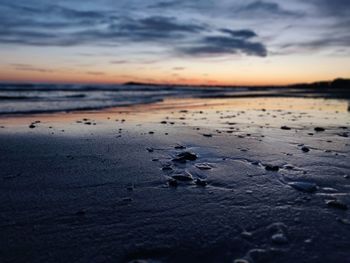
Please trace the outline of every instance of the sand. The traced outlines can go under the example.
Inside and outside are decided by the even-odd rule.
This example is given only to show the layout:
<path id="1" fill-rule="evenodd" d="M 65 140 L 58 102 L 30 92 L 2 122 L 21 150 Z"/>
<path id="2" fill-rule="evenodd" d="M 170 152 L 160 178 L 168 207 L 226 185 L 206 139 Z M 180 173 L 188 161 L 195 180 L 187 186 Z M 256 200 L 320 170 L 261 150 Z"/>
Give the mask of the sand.
<path id="1" fill-rule="evenodd" d="M 259 262 L 346 262 L 350 257 L 350 177 L 349 153 L 350 149 L 350 117 L 347 101 L 337 100 L 280 98 L 258 98 L 256 99 L 211 99 L 171 100 L 160 103 L 123 108 L 116 108 L 100 111 L 2 117 L 0 121 L 0 229 L 0 262 L 133 262 Z"/>

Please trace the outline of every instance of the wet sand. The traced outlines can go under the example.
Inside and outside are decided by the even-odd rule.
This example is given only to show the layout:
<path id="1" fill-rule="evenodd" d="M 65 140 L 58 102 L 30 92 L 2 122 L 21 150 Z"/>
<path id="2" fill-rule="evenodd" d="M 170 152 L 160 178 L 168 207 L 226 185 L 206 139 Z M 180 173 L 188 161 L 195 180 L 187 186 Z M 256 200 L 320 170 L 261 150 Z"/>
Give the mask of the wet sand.
<path id="1" fill-rule="evenodd" d="M 257 98 L 253 99 L 185 99 L 169 100 L 159 103 L 98 111 L 7 117 L 0 118 L 0 161 L 1 165 L 0 204 L 0 262 L 7 262 L 346 262 L 350 257 L 350 158 L 350 117 L 347 100 L 335 100 L 291 98 Z"/>

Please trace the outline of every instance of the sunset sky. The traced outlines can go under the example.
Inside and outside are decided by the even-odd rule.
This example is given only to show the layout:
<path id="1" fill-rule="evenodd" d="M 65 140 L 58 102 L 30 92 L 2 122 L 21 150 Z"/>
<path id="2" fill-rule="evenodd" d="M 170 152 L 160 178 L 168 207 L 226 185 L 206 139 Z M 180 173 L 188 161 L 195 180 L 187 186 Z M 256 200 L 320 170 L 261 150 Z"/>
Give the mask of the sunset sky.
<path id="1" fill-rule="evenodd" d="M 232 0 L 96 0 L 0 0 L 0 81 L 86 83 L 119 83 L 130 81 L 165 83 L 251 85 L 282 84 L 333 79 L 337 77 L 350 77 L 350 0 L 344 0 L 270 0 L 266 1 Z"/>

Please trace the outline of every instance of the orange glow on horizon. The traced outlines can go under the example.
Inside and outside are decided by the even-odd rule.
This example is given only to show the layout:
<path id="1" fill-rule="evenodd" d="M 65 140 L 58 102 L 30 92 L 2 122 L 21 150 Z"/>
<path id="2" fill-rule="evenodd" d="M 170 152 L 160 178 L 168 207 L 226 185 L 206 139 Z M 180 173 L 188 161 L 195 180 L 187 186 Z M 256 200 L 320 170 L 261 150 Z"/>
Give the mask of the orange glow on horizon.
<path id="1" fill-rule="evenodd" d="M 251 86 L 280 85 L 286 85 L 298 83 L 308 83 L 326 80 L 332 80 L 340 76 L 313 76 L 301 78 L 295 77 L 277 77 L 273 79 L 265 77 L 255 78 L 251 80 L 247 80 L 245 77 L 232 79 L 231 77 L 223 76 L 216 77 L 218 78 L 198 76 L 185 76 L 181 78 L 169 75 L 162 76 L 162 75 L 152 77 L 132 76 L 122 76 L 106 74 L 100 75 L 93 75 L 78 73 L 56 73 L 52 72 L 48 73 L 36 72 L 22 72 L 20 73 L 12 71 L 0 73 L 0 82 L 27 83 L 48 83 L 71 84 L 120 84 L 128 82 L 136 82 L 172 85 L 204 85 L 213 86 L 217 85 L 230 86 Z"/>

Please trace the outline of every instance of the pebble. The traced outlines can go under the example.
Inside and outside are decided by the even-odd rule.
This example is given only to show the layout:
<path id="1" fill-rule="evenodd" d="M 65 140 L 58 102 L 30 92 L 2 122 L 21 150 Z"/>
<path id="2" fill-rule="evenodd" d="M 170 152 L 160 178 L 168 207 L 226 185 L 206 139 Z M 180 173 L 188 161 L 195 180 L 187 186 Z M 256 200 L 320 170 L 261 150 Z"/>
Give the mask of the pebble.
<path id="1" fill-rule="evenodd" d="M 195 183 L 196 183 L 196 185 L 205 187 L 207 185 L 207 181 L 203 179 L 198 178 Z"/>
<path id="2" fill-rule="evenodd" d="M 183 152 L 177 155 L 177 157 L 172 160 L 175 162 L 181 162 L 183 163 L 187 161 L 194 161 L 198 158 L 196 154 L 191 152 L 190 152 L 186 151 L 188 152 Z"/>
<path id="3" fill-rule="evenodd" d="M 168 185 L 172 187 L 177 187 L 178 185 L 178 181 L 176 179 L 172 178 L 168 180 Z"/>
<path id="4" fill-rule="evenodd" d="M 307 152 L 311 151 L 310 150 L 308 147 L 304 146 L 304 148 L 303 146 L 301 150 L 306 153 Z"/>
<path id="5" fill-rule="evenodd" d="M 317 189 L 317 185 L 315 183 L 305 182 L 293 182 L 291 183 L 287 184 L 297 190 L 304 192 L 311 193 L 315 192 Z"/>
<path id="6" fill-rule="evenodd" d="M 34 129 L 36 126 L 34 124 L 30 124 L 29 127 L 30 129 Z"/>
<path id="7" fill-rule="evenodd" d="M 321 127 L 317 127 L 313 129 L 317 132 L 321 132 L 325 131 L 325 129 Z"/>
<path id="8" fill-rule="evenodd" d="M 274 234 L 271 238 L 272 242 L 279 245 L 287 244 L 288 242 L 288 240 L 286 236 L 282 233 L 276 233 L 278 234 Z"/>
<path id="9" fill-rule="evenodd" d="M 252 259 L 254 263 L 255 262 L 269 262 L 270 260 L 270 252 L 265 249 L 251 249 L 248 253 L 248 257 Z"/>
<path id="10" fill-rule="evenodd" d="M 201 170 L 208 170 L 212 169 L 211 165 L 207 163 L 199 163 L 195 164 L 195 167 Z"/>
<path id="11" fill-rule="evenodd" d="M 291 128 L 287 126 L 282 126 L 281 129 L 284 130 L 291 130 Z"/>
<path id="12" fill-rule="evenodd" d="M 208 137 L 209 138 L 214 136 L 211 134 L 202 134 L 204 137 Z"/>
<path id="13" fill-rule="evenodd" d="M 326 205 L 330 207 L 339 209 L 343 210 L 347 210 L 348 208 L 347 204 L 346 204 L 339 200 L 327 200 L 326 203 Z"/>
<path id="14" fill-rule="evenodd" d="M 250 263 L 248 260 L 244 259 L 238 259 L 234 260 L 234 263 Z"/>
<path id="15" fill-rule="evenodd" d="M 184 174 L 178 174 L 172 175 L 172 178 L 177 180 L 179 181 L 188 182 L 193 180 L 192 176 L 189 173 L 185 172 Z"/>
<path id="16" fill-rule="evenodd" d="M 145 149 L 149 152 L 154 152 L 154 149 L 150 147 L 149 147 Z"/>
<path id="17" fill-rule="evenodd" d="M 170 164 L 165 164 L 164 166 L 163 164 L 162 170 L 164 171 L 168 171 L 173 170 L 173 169 Z"/>
<path id="18" fill-rule="evenodd" d="M 241 234 L 241 237 L 246 239 L 250 239 L 254 236 L 253 235 L 252 233 L 247 231 L 243 231 Z"/>
<path id="19" fill-rule="evenodd" d="M 186 149 L 186 147 L 182 145 L 179 144 L 174 147 L 176 149 Z"/>
<path id="20" fill-rule="evenodd" d="M 267 171 L 272 171 L 276 172 L 279 171 L 279 166 L 270 165 L 266 165 L 265 168 Z"/>
<path id="21" fill-rule="evenodd" d="M 343 224 L 348 225 L 350 225 L 350 220 L 342 218 L 337 218 L 337 222 L 338 221 Z"/>

